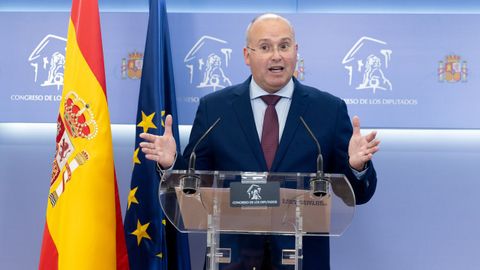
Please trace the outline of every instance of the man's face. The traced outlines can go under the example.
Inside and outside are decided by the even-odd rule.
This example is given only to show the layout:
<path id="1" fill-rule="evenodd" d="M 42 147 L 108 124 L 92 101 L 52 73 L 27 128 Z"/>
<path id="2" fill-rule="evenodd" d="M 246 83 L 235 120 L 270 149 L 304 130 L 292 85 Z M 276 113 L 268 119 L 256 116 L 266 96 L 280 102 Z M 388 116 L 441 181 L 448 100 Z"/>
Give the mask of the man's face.
<path id="1" fill-rule="evenodd" d="M 275 93 L 287 84 L 294 72 L 297 60 L 297 53 L 298 47 L 294 39 L 292 31 L 288 23 L 281 19 L 273 18 L 258 20 L 252 25 L 248 34 L 248 47 L 244 49 L 244 55 L 245 63 L 250 66 L 253 78 L 258 85 L 263 89 L 271 93 Z"/>

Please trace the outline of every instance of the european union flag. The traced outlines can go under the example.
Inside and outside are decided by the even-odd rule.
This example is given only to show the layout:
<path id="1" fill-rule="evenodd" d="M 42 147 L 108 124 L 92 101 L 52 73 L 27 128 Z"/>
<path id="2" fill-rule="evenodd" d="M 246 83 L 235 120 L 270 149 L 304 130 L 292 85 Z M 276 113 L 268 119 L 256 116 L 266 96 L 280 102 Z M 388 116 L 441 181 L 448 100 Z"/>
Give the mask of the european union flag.
<path id="1" fill-rule="evenodd" d="M 164 130 L 163 118 L 170 113 L 173 117 L 173 125 L 172 130 L 177 142 L 179 141 L 178 134 L 176 102 L 174 86 L 174 81 L 166 9 L 164 0 L 150 0 L 150 7 L 148 27 L 138 105 L 135 149 L 133 159 L 134 166 L 131 183 L 131 187 L 128 197 L 128 206 L 124 224 L 130 265 L 130 269 L 159 269 L 163 270 L 172 269 L 185 270 L 190 269 L 190 264 L 187 235 L 183 235 L 176 231 L 166 218 L 159 203 L 158 190 L 160 178 L 156 168 L 155 162 L 147 160 L 138 147 L 141 140 L 138 136 L 142 131 L 163 136 Z"/>

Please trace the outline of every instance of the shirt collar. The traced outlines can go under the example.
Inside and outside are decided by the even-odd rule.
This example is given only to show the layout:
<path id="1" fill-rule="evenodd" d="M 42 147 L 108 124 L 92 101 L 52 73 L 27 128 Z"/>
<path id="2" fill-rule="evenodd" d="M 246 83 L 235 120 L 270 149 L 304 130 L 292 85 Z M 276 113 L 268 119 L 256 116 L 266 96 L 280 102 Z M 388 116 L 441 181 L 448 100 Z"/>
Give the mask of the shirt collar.
<path id="1" fill-rule="evenodd" d="M 269 95 L 270 93 L 262 89 L 255 81 L 252 76 L 252 78 L 250 84 L 250 99 L 252 100 L 260 97 L 265 95 Z M 293 94 L 294 86 L 293 79 L 290 79 L 290 80 L 285 86 L 275 93 L 274 94 L 283 97 L 281 98 L 286 98 L 291 99 Z"/>

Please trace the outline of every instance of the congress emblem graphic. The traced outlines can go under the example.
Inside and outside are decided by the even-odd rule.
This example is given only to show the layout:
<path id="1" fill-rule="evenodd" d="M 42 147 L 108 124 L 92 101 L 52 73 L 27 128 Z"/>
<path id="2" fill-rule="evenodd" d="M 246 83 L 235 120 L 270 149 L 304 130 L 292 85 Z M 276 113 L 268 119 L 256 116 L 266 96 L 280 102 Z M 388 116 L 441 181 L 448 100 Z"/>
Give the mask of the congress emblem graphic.
<path id="1" fill-rule="evenodd" d="M 39 85 L 43 87 L 54 86 L 59 90 L 63 87 L 65 60 L 66 38 L 51 34 L 48 34 L 42 39 L 29 56 L 28 61 L 33 68 L 34 74 L 34 82 L 39 83 Z"/>
<path id="2" fill-rule="evenodd" d="M 386 42 L 378 39 L 364 36 L 359 39 L 346 54 L 341 62 L 344 66 L 347 72 L 349 86 L 353 86 L 358 90 L 370 90 L 375 94 L 379 90 L 392 90 L 393 86 L 391 82 L 388 78 L 387 72 L 390 64 L 392 52 L 388 47 Z"/>
<path id="3" fill-rule="evenodd" d="M 225 87 L 232 85 L 230 78 L 228 76 L 227 71 L 229 67 L 229 63 L 231 59 L 232 49 L 228 47 L 228 42 L 224 40 L 214 37 L 205 35 L 200 38 L 190 50 L 184 58 L 184 63 L 189 72 L 189 82 L 197 88 L 210 88 L 214 91 L 219 90 Z"/>

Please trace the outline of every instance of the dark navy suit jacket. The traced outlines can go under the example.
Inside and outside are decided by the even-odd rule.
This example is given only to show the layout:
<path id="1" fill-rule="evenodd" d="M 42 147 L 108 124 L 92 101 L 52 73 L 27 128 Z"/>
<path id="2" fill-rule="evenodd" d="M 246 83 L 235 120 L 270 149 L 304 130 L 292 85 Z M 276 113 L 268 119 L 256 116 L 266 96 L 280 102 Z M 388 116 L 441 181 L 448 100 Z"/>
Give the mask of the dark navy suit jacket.
<path id="1" fill-rule="evenodd" d="M 301 84 L 294 77 L 294 90 L 290 107 L 281 139 L 271 170 L 273 172 L 316 172 L 316 163 L 318 152 L 317 147 L 299 119 L 301 115 L 310 127 L 320 143 L 324 162 L 324 169 L 326 173 L 342 173 L 346 175 L 354 189 L 357 205 L 367 202 L 375 192 L 376 184 L 376 174 L 373 164 L 369 162 L 367 172 L 360 181 L 354 176 L 348 162 L 348 144 L 353 131 L 345 103 L 340 99 L 328 93 Z M 188 158 L 194 145 L 210 126 L 220 117 L 220 122 L 205 139 L 198 146 L 196 151 L 196 170 L 242 171 L 267 171 L 267 167 L 256 128 L 249 93 L 250 78 L 244 82 L 207 95 L 201 99 L 190 135 L 189 143 L 184 152 L 183 156 Z M 304 237 L 304 270 L 329 269 L 329 240 L 325 237 Z M 185 168 L 186 160 L 178 157 L 176 168 Z M 279 245 L 291 245 L 290 248 L 294 248 L 294 242 L 289 240 Z"/>

